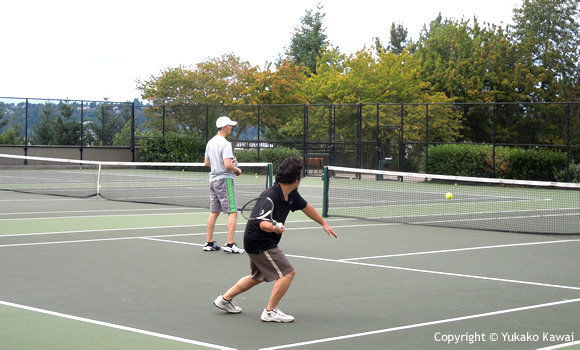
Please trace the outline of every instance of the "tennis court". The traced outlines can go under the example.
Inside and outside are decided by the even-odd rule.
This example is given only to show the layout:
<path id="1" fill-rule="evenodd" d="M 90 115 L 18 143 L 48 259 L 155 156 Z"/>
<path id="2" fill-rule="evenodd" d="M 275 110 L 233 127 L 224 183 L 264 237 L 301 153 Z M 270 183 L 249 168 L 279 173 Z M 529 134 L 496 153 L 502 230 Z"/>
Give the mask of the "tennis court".
<path id="1" fill-rule="evenodd" d="M 580 240 L 578 236 L 541 235 L 415 225 L 333 217 L 327 219 L 340 238 L 329 238 L 318 225 L 299 213 L 290 214 L 281 246 L 298 271 L 279 308 L 297 318 L 292 324 L 266 324 L 259 320 L 273 284 L 261 284 L 235 299 L 244 311 L 240 314 L 228 315 L 211 304 L 216 297 L 249 272 L 247 256 L 202 251 L 208 210 L 176 206 L 0 191 L 0 262 L 2 270 L 0 293 L 0 349 L 427 349 L 469 348 L 496 349 L 579 348 L 580 332 Z M 320 178 L 304 178 L 300 191 L 306 199 L 321 211 L 323 187 Z M 226 218 L 221 215 L 215 238 L 221 244 L 226 238 Z M 236 239 L 241 245 L 244 223 L 239 219 Z"/>

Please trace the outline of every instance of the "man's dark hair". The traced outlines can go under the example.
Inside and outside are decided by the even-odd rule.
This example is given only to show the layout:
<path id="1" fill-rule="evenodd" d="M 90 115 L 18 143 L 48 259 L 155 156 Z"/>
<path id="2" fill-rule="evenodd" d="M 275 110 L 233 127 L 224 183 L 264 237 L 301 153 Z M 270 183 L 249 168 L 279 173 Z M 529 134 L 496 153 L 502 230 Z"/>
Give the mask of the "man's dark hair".
<path id="1" fill-rule="evenodd" d="M 277 169 L 275 177 L 276 182 L 286 184 L 291 184 L 300 179 L 302 175 L 302 165 L 299 159 L 293 157 L 289 157 L 284 160 Z"/>

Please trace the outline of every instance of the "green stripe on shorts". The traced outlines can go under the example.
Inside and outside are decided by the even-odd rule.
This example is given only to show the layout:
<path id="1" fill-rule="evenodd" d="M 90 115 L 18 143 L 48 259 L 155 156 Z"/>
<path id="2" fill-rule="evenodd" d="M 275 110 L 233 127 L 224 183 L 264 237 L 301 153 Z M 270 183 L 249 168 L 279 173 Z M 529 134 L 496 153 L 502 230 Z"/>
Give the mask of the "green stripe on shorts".
<path id="1" fill-rule="evenodd" d="M 230 213 L 238 212 L 235 204 L 235 195 L 233 187 L 233 181 L 231 178 L 227 178 L 226 180 L 228 196 L 229 199 Z"/>

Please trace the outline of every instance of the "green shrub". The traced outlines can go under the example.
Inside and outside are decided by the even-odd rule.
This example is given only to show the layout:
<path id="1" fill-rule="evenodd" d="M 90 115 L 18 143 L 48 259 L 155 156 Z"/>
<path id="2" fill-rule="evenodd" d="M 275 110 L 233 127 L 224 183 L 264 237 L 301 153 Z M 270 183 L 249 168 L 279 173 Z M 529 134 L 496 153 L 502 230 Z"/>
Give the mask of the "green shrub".
<path id="1" fill-rule="evenodd" d="M 570 165 L 569 170 L 569 178 L 570 182 L 576 183 L 580 183 L 580 164 L 575 164 L 573 161 Z M 565 182 L 567 179 L 566 174 L 566 170 L 565 168 L 561 170 L 560 170 L 557 175 L 556 177 L 556 181 Z"/>
<path id="2" fill-rule="evenodd" d="M 566 155 L 562 153 L 548 150 L 524 149 L 515 148 L 510 151 L 509 158 L 509 169 L 505 178 L 525 180 L 550 181 L 555 181 L 559 171 L 566 168 Z"/>
<path id="3" fill-rule="evenodd" d="M 502 147 L 495 147 L 495 178 L 544 181 L 565 181 L 566 155 L 560 152 L 544 149 L 529 149 Z M 447 144 L 429 148 L 428 159 L 428 172 L 434 174 L 491 178 L 493 175 L 494 161 L 492 145 Z M 570 171 L 570 180 L 578 179 L 580 168 L 571 164 Z M 423 165 L 421 170 L 425 171 Z"/>
<path id="4" fill-rule="evenodd" d="M 269 148 L 262 149 L 261 148 L 258 161 L 258 154 L 257 150 L 241 151 L 236 152 L 236 157 L 239 163 L 250 162 L 264 162 L 273 164 L 273 168 L 274 174 L 278 167 L 283 160 L 289 157 L 301 158 L 302 154 L 299 150 L 285 147 L 277 147 L 275 148 Z"/>
<path id="5" fill-rule="evenodd" d="M 487 166 L 488 158 L 491 159 L 492 150 L 491 146 L 487 145 L 447 144 L 429 148 L 428 159 L 428 172 L 434 174 L 442 174 L 460 176 L 492 177 L 492 168 Z M 425 169 L 420 170 L 425 171 Z"/>
<path id="6" fill-rule="evenodd" d="M 176 134 L 171 133 L 165 136 L 165 140 L 158 138 L 142 139 L 139 150 L 141 159 L 146 162 L 204 162 L 205 144 L 205 140 L 186 138 L 181 137 Z"/>

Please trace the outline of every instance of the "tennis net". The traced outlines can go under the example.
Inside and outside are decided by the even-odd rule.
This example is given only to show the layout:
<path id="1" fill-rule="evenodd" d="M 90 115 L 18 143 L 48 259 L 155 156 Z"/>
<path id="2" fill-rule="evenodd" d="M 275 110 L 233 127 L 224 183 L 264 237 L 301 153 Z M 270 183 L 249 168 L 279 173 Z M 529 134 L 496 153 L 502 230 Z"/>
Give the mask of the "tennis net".
<path id="1" fill-rule="evenodd" d="M 329 166 L 325 167 L 323 179 L 324 183 L 323 216 L 335 216 L 374 220 L 387 222 L 458 228 L 527 233 L 552 234 L 580 234 L 580 184 L 481 178 L 437 175 L 359 169 Z M 451 199 L 446 198 L 447 193 L 453 194 Z"/>
<path id="2" fill-rule="evenodd" d="M 163 204 L 202 208 L 209 208 L 209 168 L 202 163 L 171 163 L 94 161 L 22 156 L 0 154 L 0 190 L 16 191 L 21 192 L 82 198 L 94 196 L 109 200 Z M 234 178 L 238 204 L 240 208 L 246 202 L 255 197 L 272 184 L 272 163 L 240 163 L 243 174 Z"/>

